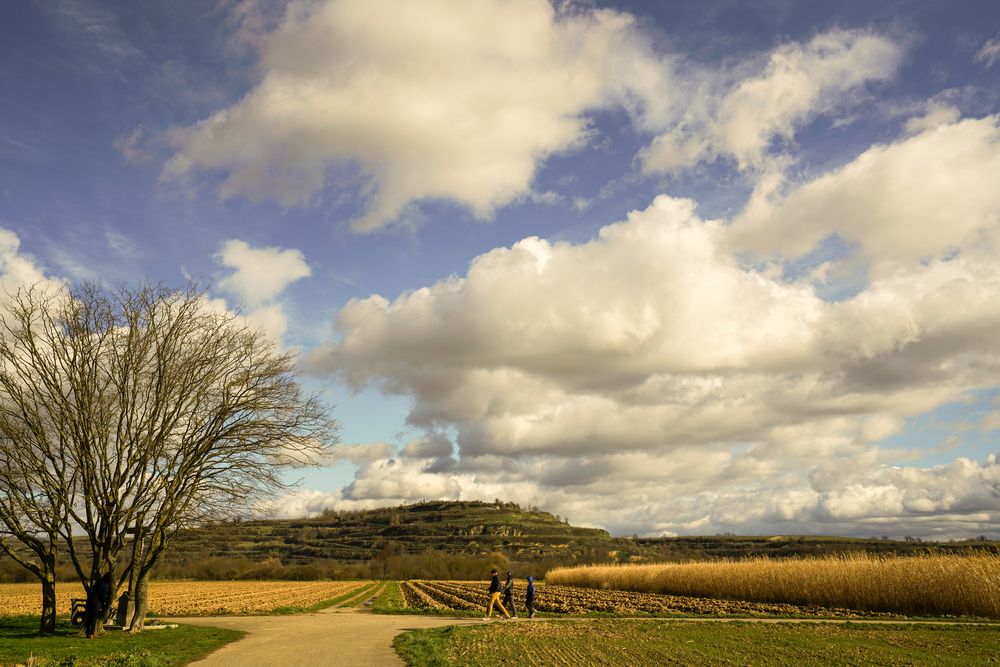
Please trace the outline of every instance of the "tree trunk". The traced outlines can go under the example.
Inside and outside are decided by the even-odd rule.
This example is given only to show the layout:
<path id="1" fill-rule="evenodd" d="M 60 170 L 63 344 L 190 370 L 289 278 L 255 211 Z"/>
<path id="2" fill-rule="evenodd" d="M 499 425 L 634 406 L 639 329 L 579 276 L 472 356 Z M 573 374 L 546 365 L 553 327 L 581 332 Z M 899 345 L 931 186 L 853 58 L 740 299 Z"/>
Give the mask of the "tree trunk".
<path id="1" fill-rule="evenodd" d="M 54 634 L 56 622 L 56 584 L 54 572 L 54 567 L 45 567 L 41 577 L 42 587 L 42 609 L 39 634 L 44 635 Z M 45 563 L 46 566 L 55 564 Z"/>
<path id="2" fill-rule="evenodd" d="M 149 573 L 147 572 L 140 576 L 135 587 L 134 594 L 134 611 L 129 628 L 129 632 L 134 634 L 143 631 L 145 617 L 148 607 L 148 587 Z"/>

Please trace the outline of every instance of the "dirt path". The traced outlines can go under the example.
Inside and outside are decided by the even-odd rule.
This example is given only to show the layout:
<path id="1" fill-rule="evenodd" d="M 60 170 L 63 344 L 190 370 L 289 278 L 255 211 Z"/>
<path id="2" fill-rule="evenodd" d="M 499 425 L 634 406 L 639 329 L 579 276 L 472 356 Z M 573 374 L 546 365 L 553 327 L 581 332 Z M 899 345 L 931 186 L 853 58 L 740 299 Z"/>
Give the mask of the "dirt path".
<path id="1" fill-rule="evenodd" d="M 481 620 L 468 617 L 455 617 L 375 614 L 354 608 L 334 608 L 311 614 L 283 616 L 175 618 L 172 622 L 237 629 L 247 632 L 248 636 L 224 647 L 202 660 L 192 663 L 192 667 L 298 667 L 302 665 L 330 666 L 349 665 L 367 666 L 404 665 L 392 649 L 392 640 L 399 633 L 414 629 L 452 625 L 482 624 Z M 645 618 L 623 619 L 668 622 L 723 623 L 728 622 L 788 623 L 917 624 L 951 625 L 956 623 L 947 621 L 775 618 Z M 547 617 L 527 622 L 570 620 L 601 620 L 593 619 Z"/>
<path id="2" fill-rule="evenodd" d="M 282 616 L 170 618 L 171 622 L 236 629 L 248 632 L 246 637 L 223 647 L 205 658 L 190 664 L 195 667 L 299 667 L 305 665 L 328 666 L 352 665 L 361 666 L 376 666 L 405 665 L 392 648 L 392 639 L 401 632 L 421 628 L 482 623 L 478 618 L 404 615 L 400 616 L 376 614 L 352 608 L 334 608 L 310 614 Z"/>

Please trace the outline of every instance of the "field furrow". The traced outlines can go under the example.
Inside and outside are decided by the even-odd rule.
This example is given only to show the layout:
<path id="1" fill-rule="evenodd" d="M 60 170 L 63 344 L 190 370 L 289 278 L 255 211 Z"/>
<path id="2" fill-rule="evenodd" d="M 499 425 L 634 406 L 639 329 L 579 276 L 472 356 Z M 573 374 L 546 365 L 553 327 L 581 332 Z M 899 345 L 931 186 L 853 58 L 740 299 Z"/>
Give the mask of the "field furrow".
<path id="1" fill-rule="evenodd" d="M 536 583 L 535 611 L 562 614 L 584 614 L 593 612 L 627 614 L 659 614 L 730 615 L 783 615 L 860 617 L 874 615 L 869 612 L 858 612 L 845 609 L 772 603 L 760 603 L 612 590 L 591 589 Z M 484 609 L 489 599 L 486 582 L 454 581 L 405 582 L 443 607 L 461 611 Z M 523 610 L 524 590 L 523 584 L 515 589 L 515 601 L 518 608 Z M 430 605 L 414 595 L 413 606 Z"/>

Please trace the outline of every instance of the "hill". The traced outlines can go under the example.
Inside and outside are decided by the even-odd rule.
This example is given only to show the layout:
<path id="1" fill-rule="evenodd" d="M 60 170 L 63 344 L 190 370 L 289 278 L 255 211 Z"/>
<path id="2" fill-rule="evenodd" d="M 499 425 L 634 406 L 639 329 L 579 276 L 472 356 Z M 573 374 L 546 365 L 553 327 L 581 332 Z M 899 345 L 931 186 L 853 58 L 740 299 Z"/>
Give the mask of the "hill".
<path id="1" fill-rule="evenodd" d="M 221 523 L 181 532 L 165 556 L 161 570 L 208 559 L 277 560 L 283 565 L 303 566 L 334 561 L 344 565 L 359 564 L 432 552 L 439 557 L 466 557 L 480 559 L 499 554 L 504 562 L 533 563 L 576 563 L 605 561 L 614 548 L 611 536 L 605 530 L 575 527 L 548 512 L 523 509 L 514 503 L 469 501 L 434 501 L 362 511 L 328 511 L 316 518 L 285 520 L 264 520 Z"/>

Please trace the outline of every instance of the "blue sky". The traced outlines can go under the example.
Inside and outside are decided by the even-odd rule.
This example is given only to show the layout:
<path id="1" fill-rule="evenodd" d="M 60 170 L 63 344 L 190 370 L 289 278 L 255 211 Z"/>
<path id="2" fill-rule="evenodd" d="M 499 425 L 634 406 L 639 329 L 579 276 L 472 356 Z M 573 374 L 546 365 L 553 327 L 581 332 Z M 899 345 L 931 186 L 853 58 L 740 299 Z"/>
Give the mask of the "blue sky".
<path id="1" fill-rule="evenodd" d="M 191 276 L 298 354 L 304 381 L 330 401 L 343 430 L 339 464 L 305 471 L 302 487 L 269 509 L 286 516 L 433 498 L 508 498 L 621 534 L 820 533 L 961 537 L 1000 532 L 999 388 L 1000 346 L 1000 6 L 993 2 L 623 2 L 318 0 L 286 3 L 247 0 L 153 3 L 53 0 L 6 5 L 0 27 L 0 277 L 7 289 L 38 279 L 181 283 Z"/>

